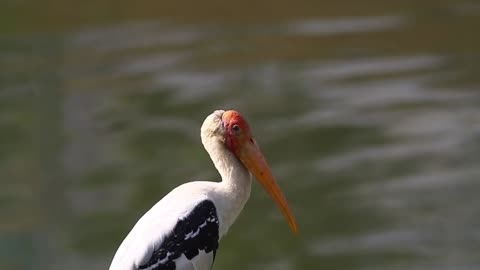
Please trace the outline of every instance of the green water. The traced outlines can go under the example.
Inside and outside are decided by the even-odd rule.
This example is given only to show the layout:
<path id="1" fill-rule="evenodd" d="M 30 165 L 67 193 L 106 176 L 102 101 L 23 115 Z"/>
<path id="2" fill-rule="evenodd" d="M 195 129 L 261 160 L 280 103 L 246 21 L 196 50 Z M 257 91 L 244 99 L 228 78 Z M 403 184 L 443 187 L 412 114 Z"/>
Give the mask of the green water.
<path id="1" fill-rule="evenodd" d="M 299 222 L 299 236 L 294 237 L 282 215 L 257 183 L 245 210 L 221 243 L 214 269 L 344 269 L 480 269 L 480 34 L 480 5 L 475 1 L 345 1 L 257 2 L 183 1 L 168 3 L 164 1 L 6 1 L 0 6 L 0 269 L 107 269 L 117 247 L 139 217 L 172 188 L 186 181 L 219 178 L 200 142 L 199 131 L 203 119 L 215 109 L 239 109 L 249 120 L 253 131 Z"/>

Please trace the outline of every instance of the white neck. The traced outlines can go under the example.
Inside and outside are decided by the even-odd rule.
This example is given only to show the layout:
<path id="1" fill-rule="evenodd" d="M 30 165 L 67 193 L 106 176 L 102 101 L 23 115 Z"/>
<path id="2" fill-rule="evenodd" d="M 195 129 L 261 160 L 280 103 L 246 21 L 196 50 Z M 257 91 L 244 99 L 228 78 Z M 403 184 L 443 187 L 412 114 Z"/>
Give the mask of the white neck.
<path id="1" fill-rule="evenodd" d="M 220 236 L 223 236 L 228 230 L 240 213 L 249 198 L 251 189 L 252 182 L 250 173 L 232 152 L 226 148 L 224 144 L 214 137 L 202 137 L 202 141 L 206 150 L 209 154 L 216 168 L 221 175 L 222 181 L 218 185 L 215 194 L 214 194 L 216 202 L 217 212 L 221 221 L 220 226 Z"/>

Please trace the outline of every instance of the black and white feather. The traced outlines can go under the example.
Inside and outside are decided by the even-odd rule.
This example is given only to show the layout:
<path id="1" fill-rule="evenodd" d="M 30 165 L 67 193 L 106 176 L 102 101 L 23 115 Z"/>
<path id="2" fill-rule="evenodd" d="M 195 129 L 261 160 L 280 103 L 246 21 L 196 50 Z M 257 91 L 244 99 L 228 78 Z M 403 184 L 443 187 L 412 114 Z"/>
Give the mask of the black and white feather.
<path id="1" fill-rule="evenodd" d="M 212 266 L 218 246 L 219 236 L 219 223 L 215 206 L 211 200 L 204 200 L 197 205 L 187 216 L 179 220 L 175 226 L 172 232 L 165 237 L 159 247 L 154 250 L 149 260 L 144 264 L 138 267 L 139 270 L 176 270 L 176 262 L 181 256 L 185 256 L 187 260 L 192 261 L 202 252 L 203 256 L 210 254 L 211 260 L 208 264 Z"/>
<path id="2" fill-rule="evenodd" d="M 209 190 L 214 183 L 198 181 L 185 184 L 178 187 L 168 194 L 142 217 L 123 241 L 113 259 L 109 270 L 211 270 L 221 235 L 220 231 L 221 219 L 217 214 L 218 210 L 213 199 L 206 195 L 205 190 Z"/>

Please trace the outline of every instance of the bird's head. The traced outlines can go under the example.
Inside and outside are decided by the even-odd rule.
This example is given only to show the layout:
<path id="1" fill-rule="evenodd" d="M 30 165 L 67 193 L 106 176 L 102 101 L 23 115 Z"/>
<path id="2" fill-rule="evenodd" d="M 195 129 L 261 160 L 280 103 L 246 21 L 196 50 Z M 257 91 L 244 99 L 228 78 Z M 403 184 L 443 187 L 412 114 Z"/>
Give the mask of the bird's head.
<path id="1" fill-rule="evenodd" d="M 210 137 L 214 137 L 224 144 L 226 148 L 234 154 L 241 162 L 256 178 L 275 201 L 284 215 L 287 219 L 290 226 L 294 233 L 297 234 L 297 225 L 294 217 L 283 194 L 280 189 L 260 149 L 252 135 L 247 121 L 239 112 L 232 110 L 225 111 L 221 110 L 217 110 L 206 119 L 202 127 L 202 142 L 206 143 L 205 135 Z"/>

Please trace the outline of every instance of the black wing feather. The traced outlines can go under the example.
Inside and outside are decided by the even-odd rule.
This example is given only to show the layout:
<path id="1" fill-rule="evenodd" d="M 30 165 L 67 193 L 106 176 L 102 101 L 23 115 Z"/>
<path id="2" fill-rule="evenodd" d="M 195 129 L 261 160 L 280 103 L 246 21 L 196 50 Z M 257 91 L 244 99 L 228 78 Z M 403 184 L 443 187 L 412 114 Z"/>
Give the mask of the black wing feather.
<path id="1" fill-rule="evenodd" d="M 211 200 L 204 200 L 197 205 L 186 217 L 179 219 L 172 232 L 166 236 L 160 246 L 154 250 L 150 259 L 138 268 L 140 270 L 149 268 L 153 270 L 176 270 L 175 260 L 183 254 L 190 260 L 199 254 L 199 251 L 202 250 L 208 253 L 213 251 L 213 260 L 215 259 L 216 251 L 218 247 L 219 237 L 219 222 L 215 206 Z"/>

